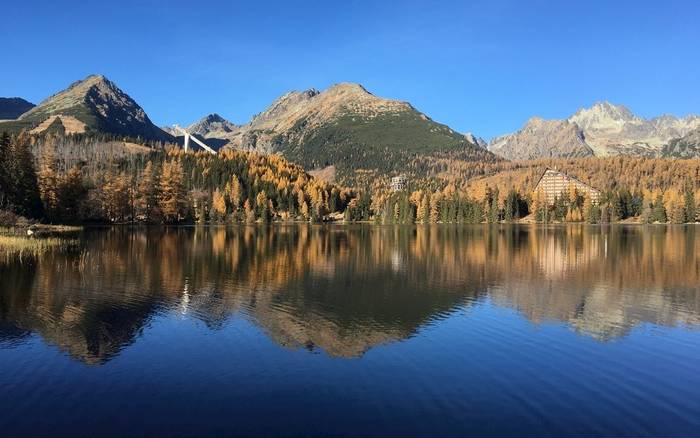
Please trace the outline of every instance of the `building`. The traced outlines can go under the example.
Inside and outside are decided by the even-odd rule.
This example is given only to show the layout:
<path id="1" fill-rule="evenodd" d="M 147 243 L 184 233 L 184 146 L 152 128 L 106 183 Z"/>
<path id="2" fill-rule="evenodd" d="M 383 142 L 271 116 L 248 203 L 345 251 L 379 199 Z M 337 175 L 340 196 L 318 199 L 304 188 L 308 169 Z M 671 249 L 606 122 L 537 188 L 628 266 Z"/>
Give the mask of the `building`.
<path id="1" fill-rule="evenodd" d="M 390 186 L 393 191 L 400 191 L 405 189 L 407 185 L 408 180 L 407 180 L 406 176 L 402 175 L 394 177 L 391 180 Z"/>
<path id="2" fill-rule="evenodd" d="M 547 168 L 541 177 L 535 188 L 535 192 L 542 191 L 548 205 L 554 204 L 555 199 L 563 195 L 568 196 L 571 185 L 580 193 L 590 198 L 592 202 L 597 203 L 601 196 L 600 191 L 582 182 L 575 178 L 553 169 Z"/>

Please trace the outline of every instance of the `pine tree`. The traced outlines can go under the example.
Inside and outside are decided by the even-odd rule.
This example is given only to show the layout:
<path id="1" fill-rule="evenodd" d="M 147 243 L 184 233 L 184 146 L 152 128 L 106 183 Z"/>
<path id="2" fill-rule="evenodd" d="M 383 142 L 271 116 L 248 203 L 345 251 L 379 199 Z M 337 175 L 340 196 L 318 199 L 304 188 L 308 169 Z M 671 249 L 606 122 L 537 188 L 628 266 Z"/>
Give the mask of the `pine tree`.
<path id="1" fill-rule="evenodd" d="M 34 165 L 34 159 L 30 149 L 30 139 L 28 135 L 23 133 L 11 140 L 7 158 L 7 176 L 9 183 L 9 202 L 13 207 L 14 212 L 21 215 L 39 219 L 43 213 L 42 205 L 38 187 L 37 177 Z"/>
<path id="2" fill-rule="evenodd" d="M 9 201 L 10 193 L 10 181 L 8 175 L 8 162 L 11 138 L 7 132 L 3 132 L 0 136 L 0 210 L 6 207 Z"/>
<path id="3" fill-rule="evenodd" d="M 656 198 L 653 205 L 652 210 L 652 222 L 667 223 L 667 214 L 664 202 L 663 194 L 659 193 Z"/>
<path id="4" fill-rule="evenodd" d="M 490 200 L 489 217 L 489 223 L 496 223 L 500 220 L 499 197 L 499 191 L 496 187 L 491 194 Z"/>
<path id="5" fill-rule="evenodd" d="M 437 223 L 440 219 L 440 204 L 442 199 L 442 195 L 436 192 L 432 194 L 430 199 L 429 214 L 429 221 L 432 223 Z"/>
<path id="6" fill-rule="evenodd" d="M 258 193 L 256 197 L 256 216 L 264 222 L 268 222 L 270 219 L 270 212 L 268 200 L 266 193 L 263 191 Z"/>
<path id="7" fill-rule="evenodd" d="M 61 182 L 59 189 L 59 197 L 60 201 L 59 208 L 61 219 L 65 221 L 78 221 L 83 219 L 83 205 L 87 196 L 87 189 L 85 186 L 81 169 L 78 165 L 74 165 L 68 172 Z"/>
<path id="8" fill-rule="evenodd" d="M 544 223 L 548 222 L 548 208 L 545 196 L 541 189 L 534 193 L 532 200 L 532 205 L 531 209 L 535 217 L 535 221 Z"/>
<path id="9" fill-rule="evenodd" d="M 425 224 L 429 222 L 430 211 L 429 206 L 429 196 L 426 194 L 422 194 L 421 196 L 419 205 L 417 211 L 417 222 Z"/>
<path id="10" fill-rule="evenodd" d="M 517 214 L 517 207 L 518 195 L 514 188 L 511 188 L 506 197 L 504 204 L 504 222 L 512 222 L 516 218 Z"/>
<path id="11" fill-rule="evenodd" d="M 693 189 L 692 183 L 687 182 L 684 191 L 684 222 L 689 223 L 695 223 L 697 215 L 697 211 Z"/>

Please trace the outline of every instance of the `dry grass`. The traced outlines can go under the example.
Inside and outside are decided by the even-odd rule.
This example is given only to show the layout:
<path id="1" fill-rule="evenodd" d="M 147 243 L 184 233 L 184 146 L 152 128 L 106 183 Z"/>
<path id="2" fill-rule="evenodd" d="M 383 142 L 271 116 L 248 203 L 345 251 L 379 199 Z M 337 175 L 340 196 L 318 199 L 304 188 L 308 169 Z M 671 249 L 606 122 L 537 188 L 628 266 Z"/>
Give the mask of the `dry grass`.
<path id="1" fill-rule="evenodd" d="M 38 256 L 52 250 L 65 248 L 74 244 L 76 240 L 72 239 L 55 237 L 29 237 L 14 235 L 6 235 L 0 234 L 0 257 L 4 258 L 13 257 L 25 258 Z"/>

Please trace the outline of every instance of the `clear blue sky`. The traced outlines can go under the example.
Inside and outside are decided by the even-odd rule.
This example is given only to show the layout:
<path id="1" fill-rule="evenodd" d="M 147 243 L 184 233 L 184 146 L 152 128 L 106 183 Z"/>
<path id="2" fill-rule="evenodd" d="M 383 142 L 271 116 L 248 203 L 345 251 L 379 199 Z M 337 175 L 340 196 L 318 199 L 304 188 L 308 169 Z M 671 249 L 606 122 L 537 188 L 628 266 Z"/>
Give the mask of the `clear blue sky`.
<path id="1" fill-rule="evenodd" d="M 46 1 L 24 0 L 3 3 L 0 27 L 3 61 L 0 70 L 0 96 L 21 96 L 36 103 L 91 73 L 103 73 L 139 102 L 156 124 L 189 123 L 208 113 L 217 112 L 237 123 L 245 122 L 281 94 L 292 89 L 321 88 L 343 81 L 359 82 L 376 95 L 409 101 L 434 119 L 461 131 L 472 131 L 487 138 L 518 129 L 532 115 L 560 119 L 601 99 L 624 104 L 640 115 L 700 113 L 700 1 L 676 1 L 392 1 L 244 2 L 222 1 Z"/>

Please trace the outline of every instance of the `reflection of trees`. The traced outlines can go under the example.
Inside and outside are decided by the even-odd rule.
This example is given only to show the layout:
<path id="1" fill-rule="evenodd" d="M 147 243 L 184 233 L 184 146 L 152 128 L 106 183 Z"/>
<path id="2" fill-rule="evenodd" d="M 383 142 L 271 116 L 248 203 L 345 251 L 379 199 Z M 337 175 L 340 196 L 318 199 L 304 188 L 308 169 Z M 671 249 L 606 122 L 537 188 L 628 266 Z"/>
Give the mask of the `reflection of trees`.
<path id="1" fill-rule="evenodd" d="M 700 307 L 700 242 L 695 239 L 695 229 L 691 227 L 617 227 L 603 228 L 580 226 L 582 227 L 532 228 L 525 242 L 528 252 L 510 251 L 513 255 L 509 268 L 503 260 L 496 264 L 502 273 L 499 287 L 489 291 L 496 302 L 513 307 L 533 321 L 552 319 L 568 322 L 577 330 L 600 339 L 607 339 L 621 335 L 640 322 L 647 322 L 661 325 L 698 324 Z"/>
<path id="2" fill-rule="evenodd" d="M 507 227 L 336 227 L 282 226 L 275 227 L 114 229 L 87 232 L 82 250 L 46 254 L 29 264 L 10 262 L 0 266 L 0 339 L 20 339 L 30 330 L 87 363 L 101 363 L 132 342 L 149 319 L 160 312 L 184 312 L 203 321 L 214 330 L 224 324 L 235 312 L 245 315 L 265 330 L 276 342 L 295 348 L 319 348 L 334 356 L 355 356 L 376 345 L 409 337 L 421 326 L 461 306 L 487 296 L 496 303 L 512 307 L 534 322 L 550 319 L 565 321 L 578 331 L 603 339 L 620 336 L 640 322 L 668 325 L 699 324 L 700 247 L 693 228 Z"/>

